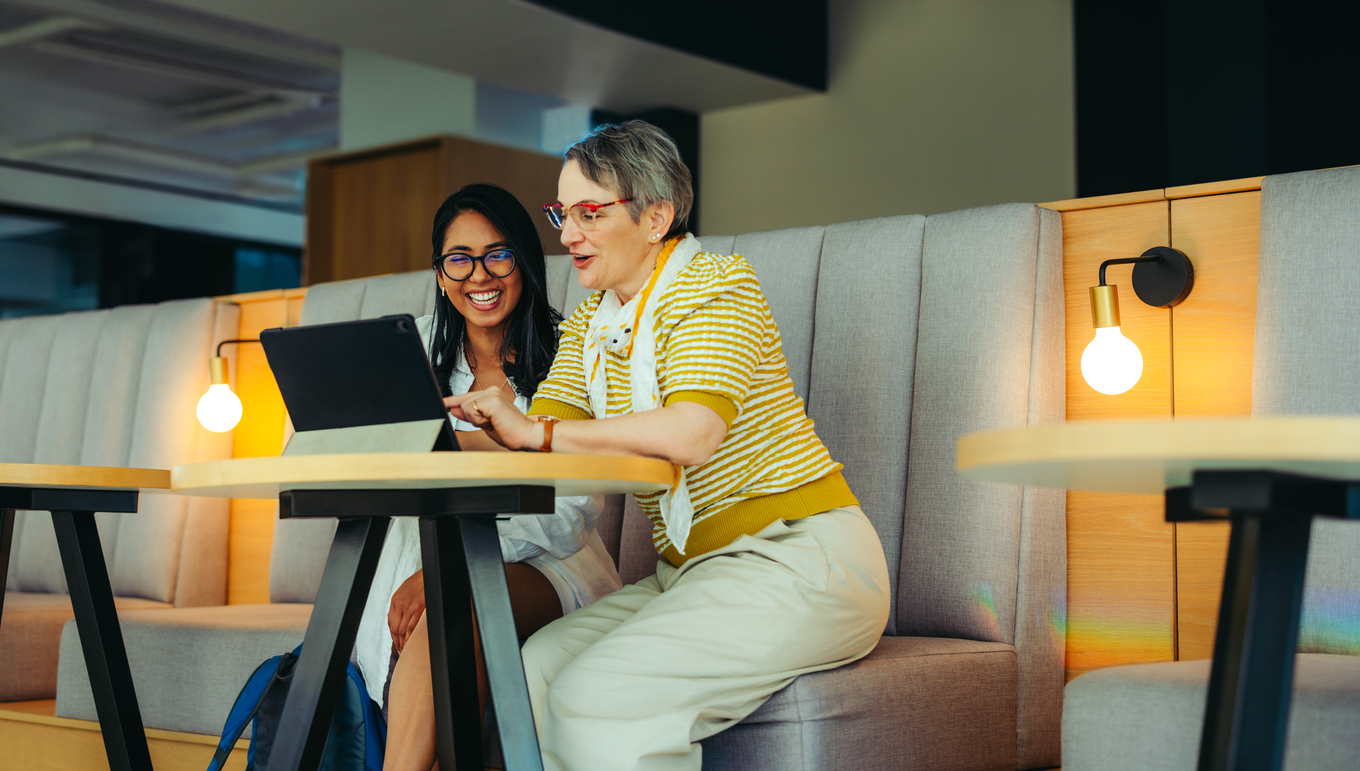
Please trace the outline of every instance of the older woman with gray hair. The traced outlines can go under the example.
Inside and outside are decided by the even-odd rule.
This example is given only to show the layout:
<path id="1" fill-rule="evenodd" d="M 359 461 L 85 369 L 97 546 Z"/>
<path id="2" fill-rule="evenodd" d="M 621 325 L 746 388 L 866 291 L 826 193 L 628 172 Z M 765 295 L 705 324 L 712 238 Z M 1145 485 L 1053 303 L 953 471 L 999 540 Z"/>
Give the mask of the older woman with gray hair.
<path id="1" fill-rule="evenodd" d="M 668 491 L 635 496 L 653 526 L 658 572 L 545 626 L 525 643 L 523 655 L 546 768 L 560 770 L 701 769 L 701 740 L 737 723 L 800 674 L 842 666 L 871 652 L 889 615 L 889 582 L 881 543 L 793 390 L 776 325 L 752 267 L 741 257 L 706 253 L 684 227 L 693 199 L 690 176 L 670 138 L 650 124 L 632 121 L 600 128 L 567 151 L 556 202 L 543 207 L 571 252 L 582 286 L 596 291 L 562 325 L 557 357 L 526 415 L 494 388 L 447 398 L 454 414 L 486 430 L 488 436 L 508 449 L 658 457 L 677 464 L 676 481 Z"/>

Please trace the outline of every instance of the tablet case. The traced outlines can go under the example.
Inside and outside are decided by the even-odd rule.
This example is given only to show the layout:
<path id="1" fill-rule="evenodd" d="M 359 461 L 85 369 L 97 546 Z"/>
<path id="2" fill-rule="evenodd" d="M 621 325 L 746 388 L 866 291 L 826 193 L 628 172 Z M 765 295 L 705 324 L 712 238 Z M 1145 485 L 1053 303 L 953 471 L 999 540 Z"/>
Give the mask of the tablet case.
<path id="1" fill-rule="evenodd" d="M 412 316 L 405 314 L 374 319 L 262 331 L 260 339 L 296 431 L 283 451 L 284 456 L 337 453 L 376 452 L 416 452 L 459 449 L 436 380 Z"/>

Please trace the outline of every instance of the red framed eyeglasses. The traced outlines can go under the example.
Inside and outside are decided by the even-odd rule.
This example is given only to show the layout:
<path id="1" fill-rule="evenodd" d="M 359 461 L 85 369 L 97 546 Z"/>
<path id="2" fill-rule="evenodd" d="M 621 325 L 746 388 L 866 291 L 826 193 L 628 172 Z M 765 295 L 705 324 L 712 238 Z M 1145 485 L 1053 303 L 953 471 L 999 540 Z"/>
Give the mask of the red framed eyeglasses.
<path id="1" fill-rule="evenodd" d="M 565 207 L 558 203 L 543 204 L 542 208 L 555 228 L 560 230 L 563 226 L 568 213 L 582 230 L 589 230 L 593 228 L 601 216 L 599 212 L 603 209 L 617 204 L 631 202 L 633 199 L 622 199 L 615 201 L 601 204 L 584 202 Z"/>

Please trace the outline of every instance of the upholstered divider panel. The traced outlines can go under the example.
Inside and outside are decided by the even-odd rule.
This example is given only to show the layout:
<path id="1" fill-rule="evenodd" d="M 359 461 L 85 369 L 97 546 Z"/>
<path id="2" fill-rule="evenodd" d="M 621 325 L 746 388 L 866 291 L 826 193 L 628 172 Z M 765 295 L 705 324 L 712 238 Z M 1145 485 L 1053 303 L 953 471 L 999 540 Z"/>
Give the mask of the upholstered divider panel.
<path id="1" fill-rule="evenodd" d="M 433 270 L 404 273 L 378 277 L 366 280 L 363 298 L 357 319 L 365 319 L 403 313 L 410 313 L 417 318 L 434 313 L 437 287 Z M 306 305 L 304 300 L 304 315 Z"/>
<path id="2" fill-rule="evenodd" d="M 127 466 L 136 418 L 135 411 L 127 407 L 136 403 L 142 376 L 148 334 L 155 314 L 155 305 L 120 306 L 111 310 L 100 330 L 93 367 L 93 381 L 103 398 L 92 401 L 88 406 L 80 460 L 81 465 Z"/>
<path id="3" fill-rule="evenodd" d="M 825 228 L 819 226 L 794 228 L 738 235 L 732 252 L 742 256 L 756 269 L 762 291 L 769 303 L 780 331 L 783 349 L 796 394 L 806 401 L 808 397 L 813 343 L 818 272 Z"/>
<path id="4" fill-rule="evenodd" d="M 699 238 L 702 247 L 705 252 L 726 255 L 734 253 L 735 240 L 735 236 L 713 235 L 706 235 Z"/>
<path id="5" fill-rule="evenodd" d="M 966 432 L 1027 424 L 1040 211 L 1033 206 L 1007 205 L 933 215 L 926 221 L 907 495 L 907 511 L 898 599 L 898 633 L 953 637 L 1011 643 L 1013 639 L 1022 489 L 1017 487 L 969 482 L 953 472 L 955 440 Z"/>
<path id="6" fill-rule="evenodd" d="M 1360 269 L 1360 167 L 1266 177 L 1262 184 L 1260 261 L 1253 386 L 1253 414 L 1360 414 Z M 1314 520 L 1299 645 L 1302 652 L 1360 655 L 1360 523 L 1318 517 Z"/>
<path id="7" fill-rule="evenodd" d="M 562 301 L 559 309 L 565 317 L 569 317 L 575 310 L 577 306 L 591 295 L 593 291 L 582 287 L 580 283 L 577 270 L 570 263 L 571 257 L 567 256 L 569 271 L 568 279 L 566 283 Z"/>
<path id="8" fill-rule="evenodd" d="M 920 291 L 921 254 L 926 217 L 913 214 L 827 226 L 816 284 L 817 326 L 811 361 L 811 392 L 808 407 L 819 437 L 826 443 L 834 459 L 844 464 L 846 478 L 878 533 L 884 549 L 895 594 L 900 559 Z M 886 633 L 896 634 L 895 608 L 891 608 Z"/>
<path id="9" fill-rule="evenodd" d="M 546 255 L 545 260 L 545 275 L 546 289 L 550 304 L 565 316 L 569 315 L 569 310 L 564 307 L 569 282 L 576 283 L 576 272 L 573 268 L 570 255 Z"/>
<path id="10" fill-rule="evenodd" d="M 101 329 L 109 314 L 109 310 L 56 315 L 56 328 L 45 378 L 46 386 L 36 431 L 33 463 L 79 465 L 88 407 L 93 398 L 104 399 L 103 393 L 92 393 L 93 365 Z"/>
<path id="11" fill-rule="evenodd" d="M 7 360 L 0 386 L 0 436 L 5 437 L 0 443 L 0 462 L 31 463 L 33 459 L 46 377 L 53 341 L 59 325 L 59 318 L 38 316 L 15 320 L 8 323 L 11 338 L 7 353 Z"/>
<path id="12" fill-rule="evenodd" d="M 1017 750 L 1018 768 L 1037 768 L 1060 763 L 1062 699 L 1065 676 L 1065 651 L 1067 564 L 1066 531 L 1066 491 L 1026 487 L 1022 497 L 1016 616 L 1014 637 L 1018 660 Z M 1060 214 L 1039 208 L 1039 230 L 1028 407 L 1028 424 L 1065 421 L 1065 302 L 1062 269 L 1062 238 Z"/>

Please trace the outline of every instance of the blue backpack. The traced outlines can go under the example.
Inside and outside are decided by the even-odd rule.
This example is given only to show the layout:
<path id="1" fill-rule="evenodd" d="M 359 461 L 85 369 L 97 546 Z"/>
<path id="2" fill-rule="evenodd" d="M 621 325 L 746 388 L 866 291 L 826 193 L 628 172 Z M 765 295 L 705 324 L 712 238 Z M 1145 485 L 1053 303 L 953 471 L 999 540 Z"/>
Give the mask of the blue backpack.
<path id="1" fill-rule="evenodd" d="M 224 726 L 221 739 L 207 771 L 220 771 L 247 724 L 253 722 L 246 771 L 266 767 L 276 737 L 285 700 L 301 646 L 291 652 L 265 660 L 250 676 L 235 701 Z M 375 704 L 368 696 L 362 677 L 351 662 L 347 668 L 347 680 L 330 727 L 321 765 L 322 771 L 382 771 L 387 726 Z"/>

